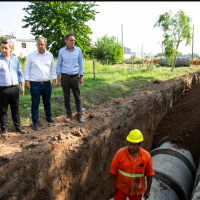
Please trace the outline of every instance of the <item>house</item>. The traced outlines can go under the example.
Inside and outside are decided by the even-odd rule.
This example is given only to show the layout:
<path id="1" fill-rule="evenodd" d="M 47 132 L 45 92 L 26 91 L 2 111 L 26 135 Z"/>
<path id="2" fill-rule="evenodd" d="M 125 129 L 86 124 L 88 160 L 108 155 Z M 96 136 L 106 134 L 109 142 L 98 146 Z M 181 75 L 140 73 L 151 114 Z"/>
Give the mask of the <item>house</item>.
<path id="1" fill-rule="evenodd" d="M 0 32 L 0 37 L 9 37 L 12 42 L 13 42 L 14 46 L 14 50 L 12 51 L 12 55 L 13 54 L 17 57 L 24 57 L 25 55 L 25 58 L 28 54 L 37 49 L 37 44 L 35 40 L 34 39 L 30 39 L 20 38 L 14 37 L 14 34 L 12 33 L 9 35 L 3 35 L 1 31 Z"/>

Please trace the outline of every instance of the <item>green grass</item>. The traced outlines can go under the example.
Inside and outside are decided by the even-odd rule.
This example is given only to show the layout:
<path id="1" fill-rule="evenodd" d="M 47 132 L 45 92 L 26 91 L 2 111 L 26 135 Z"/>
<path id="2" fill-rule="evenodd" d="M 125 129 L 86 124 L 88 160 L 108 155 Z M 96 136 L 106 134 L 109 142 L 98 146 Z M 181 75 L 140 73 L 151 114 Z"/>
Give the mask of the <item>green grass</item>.
<path id="1" fill-rule="evenodd" d="M 163 81 L 171 79 L 175 77 L 180 76 L 194 72 L 200 70 L 200 66 L 180 67 L 175 68 L 172 72 L 171 68 L 165 67 L 154 67 L 150 68 L 134 66 L 133 70 L 132 72 L 128 64 L 109 66 L 105 65 L 101 65 L 99 62 L 95 61 L 95 73 L 96 80 L 94 80 L 93 67 L 93 61 L 84 61 L 84 82 L 81 86 L 81 96 L 83 107 L 86 109 L 94 106 L 104 102 L 109 99 L 122 97 L 127 94 L 138 90 L 137 88 L 155 80 L 159 80 Z M 22 126 L 26 126 L 31 125 L 31 100 L 30 91 L 26 89 L 25 92 L 25 96 L 20 96 L 20 104 L 19 104 L 21 124 Z M 58 86 L 54 89 L 52 89 L 51 101 L 52 109 L 52 118 L 60 115 L 65 115 L 66 113 L 64 105 L 64 99 L 61 87 Z M 45 120 L 45 114 L 42 100 L 41 98 L 39 109 L 39 120 Z M 9 128 L 13 127 L 10 111 L 9 108 L 8 115 L 8 126 Z M 71 104 L 73 112 L 76 112 L 74 98 L 71 92 Z M 23 72 L 24 70 L 24 66 L 25 65 L 21 64 Z M 55 59 L 55 64 L 57 62 Z"/>

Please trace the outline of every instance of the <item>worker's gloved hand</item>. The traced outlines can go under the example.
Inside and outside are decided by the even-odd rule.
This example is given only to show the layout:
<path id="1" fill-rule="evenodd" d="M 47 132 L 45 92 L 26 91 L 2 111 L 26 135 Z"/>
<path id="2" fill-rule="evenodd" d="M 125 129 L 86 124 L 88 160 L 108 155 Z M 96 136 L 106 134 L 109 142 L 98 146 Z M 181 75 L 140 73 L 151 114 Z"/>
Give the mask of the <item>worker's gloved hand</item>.
<path id="1" fill-rule="evenodd" d="M 148 199 L 150 195 L 150 191 L 148 191 L 146 190 L 143 196 L 145 198 L 143 199 Z"/>

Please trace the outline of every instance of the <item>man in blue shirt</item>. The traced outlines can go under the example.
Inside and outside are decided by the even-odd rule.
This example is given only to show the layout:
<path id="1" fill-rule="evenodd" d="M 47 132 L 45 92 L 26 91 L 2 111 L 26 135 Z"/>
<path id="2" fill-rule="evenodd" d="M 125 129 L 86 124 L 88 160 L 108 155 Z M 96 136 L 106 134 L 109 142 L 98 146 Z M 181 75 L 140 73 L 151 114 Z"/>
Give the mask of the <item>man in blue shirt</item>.
<path id="1" fill-rule="evenodd" d="M 59 51 L 57 63 L 57 70 L 56 72 L 58 76 L 57 77 L 58 85 L 61 86 L 62 84 L 62 88 L 64 96 L 65 103 L 65 107 L 67 111 L 67 117 L 64 121 L 70 121 L 72 117 L 72 112 L 70 102 L 70 89 L 71 87 L 73 93 L 76 105 L 77 115 L 77 116 L 79 123 L 83 123 L 84 121 L 82 118 L 82 105 L 80 97 L 80 86 L 83 82 L 83 75 L 85 74 L 83 70 L 83 63 L 82 52 L 80 48 L 76 46 L 74 46 L 75 41 L 75 37 L 74 34 L 70 33 L 65 36 L 65 39 L 66 47 L 61 48 Z M 80 72 L 80 77 L 79 78 L 79 74 Z M 61 78 L 60 80 L 60 76 L 61 74 Z M 80 67 L 80 71 L 79 70 Z"/>
<path id="2" fill-rule="evenodd" d="M 2 137 L 8 137 L 7 128 L 7 115 L 8 105 L 10 104 L 11 111 L 12 117 L 16 132 L 23 134 L 27 133 L 25 132 L 27 131 L 21 129 L 20 123 L 19 110 L 19 92 L 18 83 L 20 83 L 22 96 L 24 96 L 24 79 L 19 61 L 18 59 L 11 54 L 10 53 L 12 45 L 12 43 L 9 38 L 5 38 L 1 40 L 1 45 L 0 64 L 0 113 L 1 133 Z"/>

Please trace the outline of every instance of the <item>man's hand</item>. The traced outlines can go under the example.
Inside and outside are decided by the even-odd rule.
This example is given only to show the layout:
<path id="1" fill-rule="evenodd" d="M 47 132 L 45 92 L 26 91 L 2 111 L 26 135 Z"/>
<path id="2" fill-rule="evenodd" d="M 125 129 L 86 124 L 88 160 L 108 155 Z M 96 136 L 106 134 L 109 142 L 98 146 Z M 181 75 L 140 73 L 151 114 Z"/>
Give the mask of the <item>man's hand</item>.
<path id="1" fill-rule="evenodd" d="M 24 91 L 25 93 L 24 86 L 24 82 L 22 82 L 20 83 L 21 89 L 21 95 L 24 96 Z"/>
<path id="2" fill-rule="evenodd" d="M 148 199 L 150 195 L 150 191 L 148 191 L 146 190 L 143 196 L 145 198 L 143 199 Z"/>
<path id="3" fill-rule="evenodd" d="M 117 189 L 115 185 L 115 182 L 116 176 L 117 175 L 113 174 L 110 173 L 111 187 L 111 192 L 113 196 L 117 193 Z"/>
<path id="4" fill-rule="evenodd" d="M 53 79 L 52 86 L 54 90 L 56 87 L 56 79 Z"/>
<path id="5" fill-rule="evenodd" d="M 83 82 L 83 76 L 80 76 L 80 84 L 84 83 Z"/>
<path id="6" fill-rule="evenodd" d="M 59 86 L 61 86 L 61 82 L 60 75 L 58 75 L 57 78 L 57 82 Z"/>
<path id="7" fill-rule="evenodd" d="M 145 192 L 143 196 L 145 198 L 143 199 L 148 199 L 150 195 L 150 191 L 152 182 L 152 176 L 147 176 L 147 187 Z"/>
<path id="8" fill-rule="evenodd" d="M 117 188 L 114 186 L 111 187 L 111 192 L 113 196 L 117 193 Z"/>
<path id="9" fill-rule="evenodd" d="M 25 80 L 25 88 L 29 90 L 30 90 L 30 85 L 29 80 Z"/>

